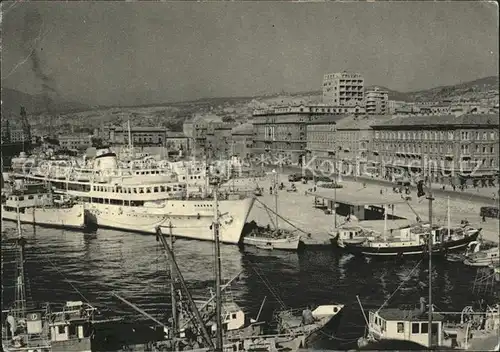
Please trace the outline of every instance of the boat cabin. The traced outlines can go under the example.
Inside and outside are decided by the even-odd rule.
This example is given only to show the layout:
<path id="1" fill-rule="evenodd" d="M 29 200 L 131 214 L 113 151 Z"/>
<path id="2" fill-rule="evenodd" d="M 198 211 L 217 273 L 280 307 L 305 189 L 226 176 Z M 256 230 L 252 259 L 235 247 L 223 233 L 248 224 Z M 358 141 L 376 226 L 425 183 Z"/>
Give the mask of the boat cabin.
<path id="1" fill-rule="evenodd" d="M 91 327 L 91 322 L 95 308 L 85 304 L 81 301 L 68 301 L 62 312 L 55 312 L 51 314 L 48 324 L 49 326 L 51 346 L 53 351 L 87 350 L 90 351 L 90 337 L 92 332 Z"/>
<path id="2" fill-rule="evenodd" d="M 375 339 L 380 340 L 388 339 L 393 340 L 398 340 L 411 341 L 419 344 L 428 347 L 428 314 L 421 303 L 421 308 L 412 308 L 408 309 L 396 308 L 388 308 L 373 312 L 369 311 L 369 331 Z M 442 345 L 443 327 L 443 321 L 444 317 L 434 312 L 433 317 L 432 330 L 433 346 Z"/>
<path id="3" fill-rule="evenodd" d="M 224 302 L 222 305 L 222 322 L 224 331 L 228 331 L 240 329 L 244 327 L 246 322 L 245 318 L 245 314 L 241 308 L 234 302 Z M 215 333 L 217 328 L 215 322 L 211 327 L 212 332 Z"/>

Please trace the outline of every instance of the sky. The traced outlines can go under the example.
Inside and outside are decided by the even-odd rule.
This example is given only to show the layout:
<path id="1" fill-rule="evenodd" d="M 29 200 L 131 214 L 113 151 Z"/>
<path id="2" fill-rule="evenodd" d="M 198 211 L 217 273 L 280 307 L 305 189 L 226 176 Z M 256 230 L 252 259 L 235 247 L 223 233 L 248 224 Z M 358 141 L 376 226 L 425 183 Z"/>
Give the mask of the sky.
<path id="1" fill-rule="evenodd" d="M 53 2 L 2 2 L 2 86 L 33 94 L 48 90 L 64 99 L 99 105 L 128 105 L 191 100 L 206 97 L 249 96 L 286 92 L 321 90 L 324 73 L 345 71 L 358 72 L 365 76 L 365 85 L 378 85 L 401 91 L 412 91 L 467 81 L 498 74 L 498 8 L 495 2 L 331 2 L 325 3 L 251 2 Z"/>

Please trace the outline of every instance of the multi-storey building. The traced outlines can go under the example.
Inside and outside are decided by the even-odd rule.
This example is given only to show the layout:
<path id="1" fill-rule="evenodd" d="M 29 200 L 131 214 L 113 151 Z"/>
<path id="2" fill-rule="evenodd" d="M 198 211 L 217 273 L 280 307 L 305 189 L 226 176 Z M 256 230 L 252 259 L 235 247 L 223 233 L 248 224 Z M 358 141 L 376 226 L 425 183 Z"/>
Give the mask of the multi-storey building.
<path id="1" fill-rule="evenodd" d="M 384 115 L 389 113 L 388 102 L 389 101 L 388 96 L 388 91 L 382 90 L 378 87 L 373 88 L 369 89 L 365 92 L 366 109 L 366 113 L 370 115 Z"/>
<path id="2" fill-rule="evenodd" d="M 306 130 L 307 131 L 306 162 L 306 166 L 320 172 L 329 173 L 333 171 L 334 169 L 335 156 L 337 152 L 336 135 L 337 130 L 336 125 L 337 121 L 345 117 L 344 115 L 326 115 L 308 123 Z"/>
<path id="3" fill-rule="evenodd" d="M 168 150 L 177 151 L 181 151 L 185 155 L 189 152 L 190 148 L 190 139 L 183 133 L 185 132 L 168 132 L 167 134 L 165 146 L 166 146 Z"/>
<path id="4" fill-rule="evenodd" d="M 388 108 L 388 113 L 392 115 L 393 114 L 395 114 L 397 110 L 405 106 L 406 104 L 407 103 L 403 101 L 389 100 L 387 104 Z"/>
<path id="5" fill-rule="evenodd" d="M 92 146 L 92 136 L 86 133 L 77 133 L 79 134 L 59 135 L 58 138 L 59 144 L 62 148 L 79 150 L 88 148 Z"/>
<path id="6" fill-rule="evenodd" d="M 232 130 L 236 125 L 233 123 L 215 123 L 213 130 L 213 141 L 208 145 L 212 147 L 212 157 L 228 160 L 232 154 Z"/>
<path id="7" fill-rule="evenodd" d="M 364 108 L 357 105 L 348 107 L 344 107 L 323 105 L 313 105 L 309 106 L 302 105 L 298 106 L 290 106 L 259 110 L 254 111 L 254 132 L 255 136 L 253 148 L 253 154 L 258 155 L 264 155 L 273 158 L 281 163 L 285 162 L 292 163 L 302 163 L 305 157 L 307 142 L 307 123 L 326 115 L 337 115 L 349 113 L 359 114 L 364 112 Z"/>
<path id="8" fill-rule="evenodd" d="M 477 115 L 471 114 L 466 114 L 457 117 L 453 115 L 433 116 L 398 117 L 384 123 L 372 125 L 373 133 L 372 159 L 378 164 L 381 175 L 390 178 L 403 171 L 410 176 L 412 172 L 430 171 L 431 180 L 438 182 L 447 182 L 448 179 L 455 182 L 481 177 L 494 178 L 498 173 L 499 116 L 492 114 Z"/>
<path id="9" fill-rule="evenodd" d="M 231 134 L 232 134 L 231 155 L 237 157 L 242 160 L 252 158 L 252 149 L 253 145 L 254 133 L 253 124 L 249 123 L 245 123 L 237 126 L 232 129 Z"/>
<path id="10" fill-rule="evenodd" d="M 131 140 L 134 146 L 164 146 L 167 138 L 168 129 L 160 127 L 130 127 L 130 134 Z M 125 145 L 129 143 L 129 129 L 121 127 L 110 127 L 108 129 L 106 137 L 112 145 Z"/>
<path id="11" fill-rule="evenodd" d="M 343 106 L 352 106 L 358 104 L 364 106 L 364 78 L 358 73 L 339 72 L 341 73 L 329 73 L 324 75 L 323 82 L 323 103 L 332 105 Z"/>
<path id="12" fill-rule="evenodd" d="M 349 116 L 322 118 L 308 123 L 307 132 L 307 167 L 324 172 L 331 173 L 334 165 L 344 174 L 358 175 L 364 172 L 370 164 L 369 155 L 373 133 L 369 125 L 390 119 L 390 117 L 384 115 L 370 116 L 357 116 L 349 115 Z"/>

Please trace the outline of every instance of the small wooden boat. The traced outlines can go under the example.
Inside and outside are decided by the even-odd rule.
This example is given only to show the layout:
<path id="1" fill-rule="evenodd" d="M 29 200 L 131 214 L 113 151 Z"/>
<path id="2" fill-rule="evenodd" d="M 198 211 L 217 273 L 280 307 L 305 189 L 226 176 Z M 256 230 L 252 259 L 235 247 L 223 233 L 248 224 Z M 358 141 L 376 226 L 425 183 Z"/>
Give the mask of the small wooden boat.
<path id="1" fill-rule="evenodd" d="M 497 246 L 487 249 L 480 250 L 469 255 L 464 259 L 463 263 L 468 266 L 481 267 L 487 267 L 491 265 L 498 265 L 500 262 L 499 248 L 500 247 Z"/>
<path id="2" fill-rule="evenodd" d="M 248 245 L 255 246 L 261 249 L 272 250 L 282 250 L 297 251 L 299 247 L 301 237 L 284 230 L 271 231 L 261 227 L 258 227 L 258 229 L 254 229 L 251 233 L 243 238 L 243 244 Z"/>

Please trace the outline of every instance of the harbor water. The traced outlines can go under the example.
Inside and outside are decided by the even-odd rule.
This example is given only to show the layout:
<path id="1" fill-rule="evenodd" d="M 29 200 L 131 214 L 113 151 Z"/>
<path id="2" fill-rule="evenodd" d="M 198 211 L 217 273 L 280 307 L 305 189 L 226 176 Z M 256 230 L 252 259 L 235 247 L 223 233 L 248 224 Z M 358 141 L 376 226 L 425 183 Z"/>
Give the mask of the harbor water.
<path id="1" fill-rule="evenodd" d="M 418 307 L 419 297 L 428 295 L 428 262 L 416 259 L 393 261 L 371 261 L 333 250 L 309 251 L 294 253 L 261 250 L 256 248 L 241 249 L 237 246 L 221 245 L 223 277 L 227 280 L 242 272 L 228 292 L 251 317 L 256 317 L 265 296 L 266 300 L 260 319 L 270 320 L 277 309 L 303 308 L 320 304 L 340 303 L 345 305 L 339 329 L 333 332 L 326 332 L 316 348 L 353 349 L 356 339 L 364 333 L 364 319 L 356 297 L 358 296 L 365 310 L 379 308 L 390 297 L 387 307 L 409 306 Z M 164 252 L 154 236 L 100 229 L 95 234 L 85 234 L 80 232 L 49 229 L 23 225 L 23 231 L 28 240 L 25 263 L 30 299 L 37 303 L 49 302 L 61 304 L 69 300 L 88 300 L 108 318 L 121 317 L 128 322 L 148 322 L 146 318 L 113 296 L 114 292 L 147 312 L 159 320 L 167 323 L 170 313 L 170 303 L 168 265 Z M 473 290 L 477 269 L 437 259 L 433 264 L 433 302 L 439 311 L 459 311 L 481 298 L 488 299 L 494 291 L 485 289 Z M 214 285 L 214 244 L 209 242 L 177 239 L 174 245 L 176 260 L 195 299 L 206 299 Z M 7 309 L 13 300 L 14 290 L 7 282 L 14 279 L 6 261 L 2 271 L 4 290 L 2 309 Z M 5 225 L 15 234 L 15 223 Z"/>

